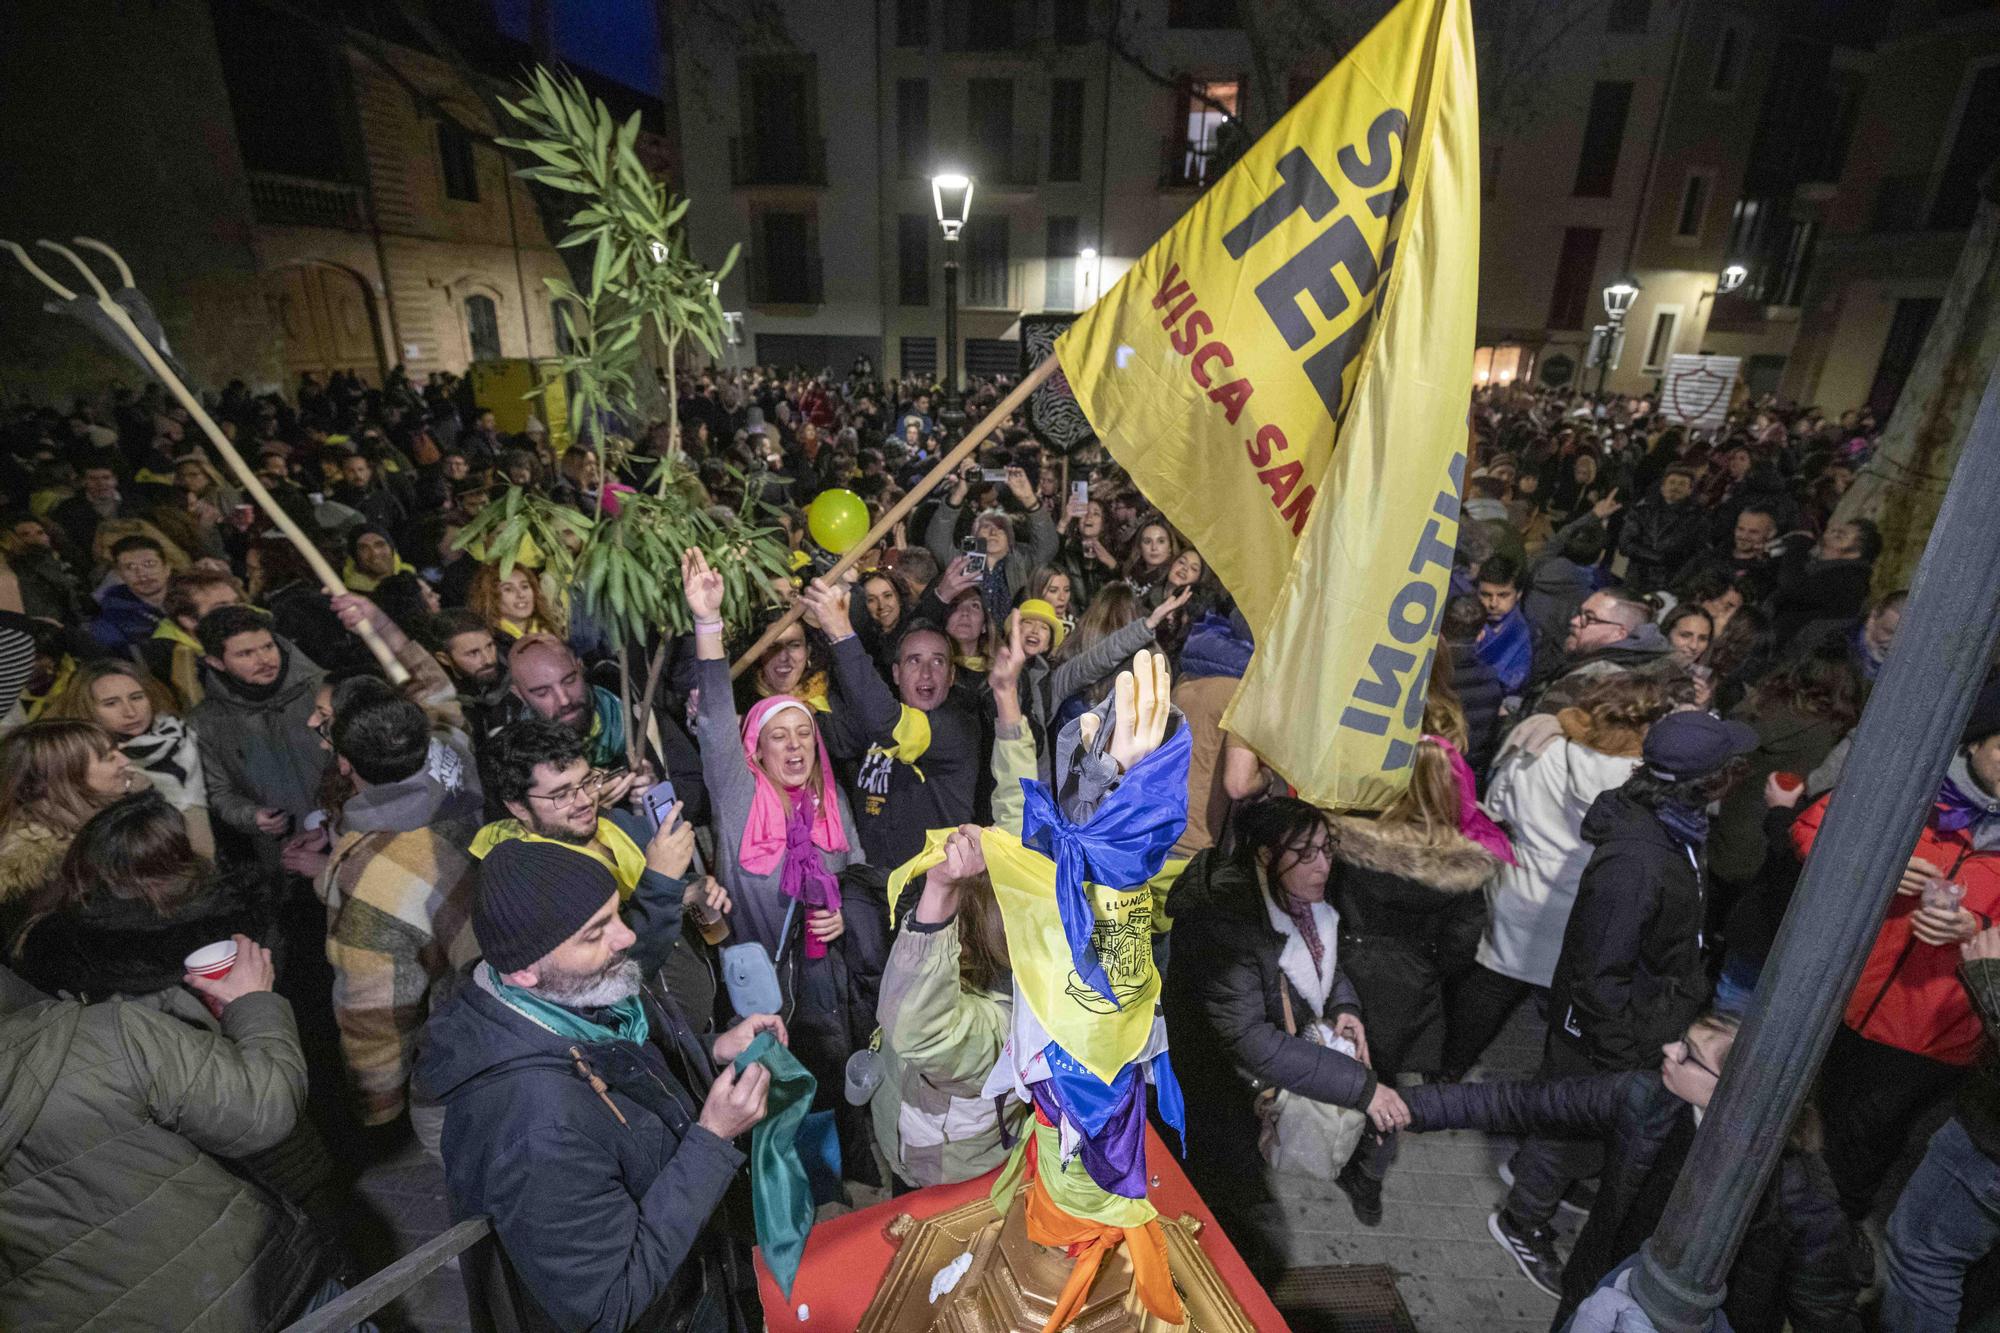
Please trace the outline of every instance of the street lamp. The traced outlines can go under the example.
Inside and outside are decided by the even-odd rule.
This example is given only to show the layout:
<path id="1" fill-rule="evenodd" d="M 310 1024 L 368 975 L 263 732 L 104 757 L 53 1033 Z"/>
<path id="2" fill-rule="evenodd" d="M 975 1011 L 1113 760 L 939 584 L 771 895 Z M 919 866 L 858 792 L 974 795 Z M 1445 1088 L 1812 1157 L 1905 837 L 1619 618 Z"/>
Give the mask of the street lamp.
<path id="1" fill-rule="evenodd" d="M 1601 293 L 1609 323 L 1598 327 L 1598 354 L 1597 358 L 1599 373 L 1597 395 L 1602 396 L 1616 345 L 1622 337 L 1622 324 L 1641 291 L 1636 279 L 1622 276 L 1606 286 Z"/>
<path id="2" fill-rule="evenodd" d="M 1747 267 L 1740 263 L 1730 263 L 1722 270 L 1718 283 L 1718 290 L 1724 293 L 1733 292 L 1744 284 L 1748 275 Z"/>
<path id="3" fill-rule="evenodd" d="M 958 244 L 960 233 L 968 219 L 974 187 L 973 179 L 961 173 L 948 172 L 931 177 L 934 208 L 945 242 L 945 318 L 946 368 L 943 403 L 939 414 L 942 422 L 955 431 L 963 422 L 958 369 L 957 305 L 958 301 Z"/>
<path id="4" fill-rule="evenodd" d="M 1084 284 L 1080 280 L 1087 275 L 1090 280 L 1087 285 L 1088 296 L 1078 304 L 1086 308 L 1094 301 L 1097 287 L 1097 271 L 1098 251 L 1092 247 L 1084 247 L 1078 254 L 1080 286 Z"/>

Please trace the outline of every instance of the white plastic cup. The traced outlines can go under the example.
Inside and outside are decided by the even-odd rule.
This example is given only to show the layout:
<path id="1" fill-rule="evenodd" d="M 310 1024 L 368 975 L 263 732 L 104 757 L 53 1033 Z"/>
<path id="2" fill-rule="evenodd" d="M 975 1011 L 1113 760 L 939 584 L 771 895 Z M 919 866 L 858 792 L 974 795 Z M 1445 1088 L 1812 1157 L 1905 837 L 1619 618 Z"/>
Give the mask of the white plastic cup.
<path id="1" fill-rule="evenodd" d="M 232 938 L 207 945 L 187 955 L 183 962 L 187 973 L 211 980 L 221 979 L 232 971 L 239 949 Z"/>

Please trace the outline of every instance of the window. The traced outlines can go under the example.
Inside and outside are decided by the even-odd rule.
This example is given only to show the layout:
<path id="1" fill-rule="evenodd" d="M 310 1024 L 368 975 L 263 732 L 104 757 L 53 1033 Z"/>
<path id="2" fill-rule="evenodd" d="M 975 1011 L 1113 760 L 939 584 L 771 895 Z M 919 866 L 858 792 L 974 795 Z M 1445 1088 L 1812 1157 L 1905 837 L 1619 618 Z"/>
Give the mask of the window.
<path id="1" fill-rule="evenodd" d="M 574 353 L 576 344 L 574 332 L 579 320 L 578 312 L 572 303 L 559 299 L 550 302 L 550 315 L 555 345 L 560 355 L 568 356 Z"/>
<path id="2" fill-rule="evenodd" d="M 1977 210 L 1979 184 L 1988 166 L 2000 157 L 2000 64 L 1990 65 L 1974 74 L 1964 94 L 1956 131 L 1939 179 L 1929 221 L 1932 229 L 1957 230 L 1969 227 Z"/>
<path id="3" fill-rule="evenodd" d="M 464 299 L 463 308 L 471 357 L 473 361 L 494 360 L 502 356 L 495 302 L 489 296 L 474 294 Z"/>
<path id="4" fill-rule="evenodd" d="M 1573 191 L 1574 196 L 1607 197 L 1612 195 L 1633 88 L 1632 83 L 1599 81 L 1594 85 Z"/>
<path id="5" fill-rule="evenodd" d="M 1176 29 L 1233 29 L 1241 26 L 1238 0 L 1168 0 L 1168 27 Z"/>
<path id="6" fill-rule="evenodd" d="M 900 373 L 905 376 L 930 377 L 937 373 L 938 363 L 938 339 L 934 336 L 905 336 L 900 339 Z"/>
<path id="7" fill-rule="evenodd" d="M 928 306 L 930 302 L 929 278 L 930 274 L 929 240 L 933 223 L 931 218 L 921 214 L 903 214 L 898 217 L 897 237 L 899 304 L 907 306 Z"/>
<path id="8" fill-rule="evenodd" d="M 1090 41 L 1088 0 L 1056 0 L 1054 7 L 1054 40 L 1059 45 L 1070 46 L 1081 45 Z"/>
<path id="9" fill-rule="evenodd" d="M 1647 29 L 1650 13 L 1650 0 L 1610 0 L 1606 14 L 1606 32 L 1614 34 L 1643 34 Z"/>
<path id="10" fill-rule="evenodd" d="M 1595 265 L 1602 234 L 1601 229 L 1572 227 L 1565 229 L 1558 263 L 1548 322 L 1551 329 L 1580 329 L 1584 327 L 1595 284 Z"/>
<path id="11" fill-rule="evenodd" d="M 445 193 L 449 199 L 476 203 L 479 199 L 478 181 L 471 139 L 454 121 L 442 120 L 438 123 L 437 136 Z"/>
<path id="12" fill-rule="evenodd" d="M 1186 86 L 1177 125 L 1177 143 L 1169 168 L 1167 184 L 1205 187 L 1220 177 L 1232 160 L 1233 119 L 1241 113 L 1241 80 L 1191 80 Z"/>
<path id="13" fill-rule="evenodd" d="M 1010 156 L 1013 137 L 1014 80 L 1002 78 L 972 78 L 968 84 L 967 121 L 967 140 L 974 165 L 973 174 L 996 182 L 1013 180 Z"/>
<path id="14" fill-rule="evenodd" d="M 1734 25 L 1726 25 L 1720 31 L 1710 81 L 1710 93 L 1714 98 L 1731 98 L 1738 89 L 1742 74 L 1744 40 L 1741 30 Z"/>
<path id="15" fill-rule="evenodd" d="M 931 38 L 930 0 L 897 0 L 895 34 L 897 47 L 928 47 Z"/>
<path id="16" fill-rule="evenodd" d="M 898 152 L 900 174 L 907 179 L 921 179 L 929 174 L 931 152 L 929 83 L 923 79 L 900 79 L 896 86 Z"/>
<path id="17" fill-rule="evenodd" d="M 1052 310 L 1070 310 L 1076 308 L 1078 258 L 1080 230 L 1077 217 L 1050 216 L 1046 225 L 1045 278 L 1045 306 Z"/>
<path id="18" fill-rule="evenodd" d="M 1076 79 L 1056 79 L 1051 82 L 1049 180 L 1053 182 L 1076 182 L 1082 179 L 1085 83 Z"/>
<path id="19" fill-rule="evenodd" d="M 966 269 L 965 300 L 969 306 L 1000 307 L 1008 305 L 1009 289 L 1008 221 L 1005 216 L 988 215 L 971 217 L 963 231 Z"/>
<path id="20" fill-rule="evenodd" d="M 1681 312 L 1680 306 L 1658 308 L 1655 313 L 1642 370 L 1647 373 L 1656 373 L 1663 370 L 1673 351 L 1678 322 Z"/>
<path id="21" fill-rule="evenodd" d="M 1674 233 L 1676 239 L 1699 240 L 1702 233 L 1710 186 L 1710 178 L 1705 174 L 1690 173 L 1685 182 Z"/>
<path id="22" fill-rule="evenodd" d="M 965 9 L 965 49 L 972 51 L 999 51 L 1013 47 L 1016 39 L 1017 0 L 978 0 Z"/>
<path id="23" fill-rule="evenodd" d="M 758 216 L 754 238 L 760 243 L 751 268 L 753 299 L 772 304 L 817 304 L 820 300 L 820 268 L 815 220 L 807 213 L 770 211 Z"/>

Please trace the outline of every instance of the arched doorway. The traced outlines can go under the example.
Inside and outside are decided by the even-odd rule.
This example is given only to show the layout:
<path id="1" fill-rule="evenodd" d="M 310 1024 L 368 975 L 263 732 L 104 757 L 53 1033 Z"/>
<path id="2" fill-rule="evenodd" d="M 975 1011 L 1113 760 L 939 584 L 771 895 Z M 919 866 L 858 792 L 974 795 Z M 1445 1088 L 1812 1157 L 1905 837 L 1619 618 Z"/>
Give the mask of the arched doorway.
<path id="1" fill-rule="evenodd" d="M 283 336 L 283 352 L 288 387 L 297 383 L 301 373 L 311 372 L 323 381 L 334 371 L 348 371 L 370 385 L 381 385 L 384 373 L 373 299 L 363 280 L 348 270 L 322 264 L 289 265 L 264 276 L 265 292 Z"/>

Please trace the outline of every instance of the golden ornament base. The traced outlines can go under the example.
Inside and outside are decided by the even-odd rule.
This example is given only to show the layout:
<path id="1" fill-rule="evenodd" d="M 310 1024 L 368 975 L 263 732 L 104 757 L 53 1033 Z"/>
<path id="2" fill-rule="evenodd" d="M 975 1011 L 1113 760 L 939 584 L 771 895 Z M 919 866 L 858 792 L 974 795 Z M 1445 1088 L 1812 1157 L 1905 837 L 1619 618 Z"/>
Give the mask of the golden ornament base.
<path id="1" fill-rule="evenodd" d="M 1073 1261 L 1060 1249 L 1038 1245 L 1027 1239 L 1024 1190 L 1002 1219 L 984 1197 L 921 1221 L 901 1213 L 886 1230 L 899 1249 L 859 1327 L 859 1333 L 1040 1333 L 1070 1275 Z M 1130 1260 L 1122 1246 L 1104 1259 L 1086 1300 L 1066 1328 L 1082 1333 L 1254 1333 L 1254 1328 L 1195 1239 L 1203 1224 L 1190 1214 L 1177 1219 L 1161 1218 L 1172 1275 L 1189 1319 L 1172 1325 L 1148 1313 L 1132 1288 Z M 950 1291 L 931 1301 L 931 1283 L 939 1271 L 969 1251 L 972 1264 Z"/>

